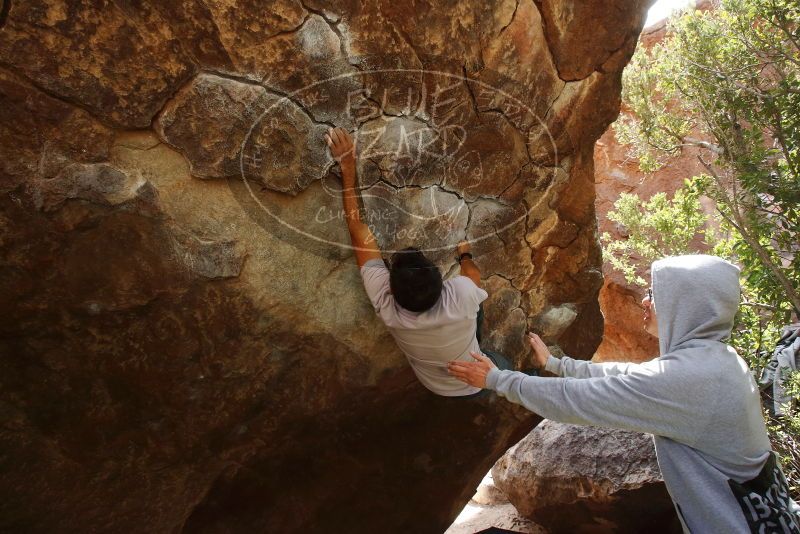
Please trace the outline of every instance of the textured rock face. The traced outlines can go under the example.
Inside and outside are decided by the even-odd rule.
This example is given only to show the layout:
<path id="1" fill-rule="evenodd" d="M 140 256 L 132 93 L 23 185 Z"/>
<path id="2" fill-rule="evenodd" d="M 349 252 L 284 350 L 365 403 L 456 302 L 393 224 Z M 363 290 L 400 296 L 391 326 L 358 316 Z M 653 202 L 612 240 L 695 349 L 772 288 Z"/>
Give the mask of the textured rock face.
<path id="1" fill-rule="evenodd" d="M 637 532 L 680 533 L 681 528 L 658 468 L 651 436 L 623 431 L 563 424 L 545 420 L 497 462 L 492 471 L 494 482 L 521 514 L 553 533 Z"/>
<path id="2" fill-rule="evenodd" d="M 537 419 L 493 397 L 466 402 L 435 397 L 420 386 L 364 296 L 342 219 L 338 177 L 320 136 L 330 124 L 345 127 L 357 136 L 365 213 L 385 251 L 412 245 L 426 249 L 446 274 L 456 272 L 453 247 L 463 237 L 470 238 L 490 296 L 486 304 L 487 346 L 518 360 L 526 353 L 520 336 L 527 328 L 548 328 L 549 340 L 575 356 L 590 357 L 603 329 L 596 296 L 602 281 L 594 206 L 592 144 L 618 112 L 620 71 L 634 49 L 646 2 L 607 0 L 589 9 L 575 3 L 491 2 L 276 2 L 57 2 L 4 0 L 0 9 L 0 269 L 0 356 L 0 531 L 234 532 L 443 532 L 495 458 Z M 596 11 L 617 14 L 604 33 L 591 32 Z"/>

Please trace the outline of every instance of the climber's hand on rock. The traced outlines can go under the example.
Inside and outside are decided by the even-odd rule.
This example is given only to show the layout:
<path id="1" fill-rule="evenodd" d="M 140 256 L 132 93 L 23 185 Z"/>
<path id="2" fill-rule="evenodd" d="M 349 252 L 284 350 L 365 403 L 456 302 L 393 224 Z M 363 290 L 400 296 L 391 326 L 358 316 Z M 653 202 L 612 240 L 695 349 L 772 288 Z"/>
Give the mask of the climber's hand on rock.
<path id="1" fill-rule="evenodd" d="M 533 358 L 535 367 L 542 370 L 545 366 L 550 355 L 549 350 L 541 338 L 537 335 L 531 332 L 530 331 L 527 335 L 528 342 L 533 350 L 534 356 Z"/>
<path id="2" fill-rule="evenodd" d="M 335 128 L 330 128 L 325 136 L 325 139 L 335 160 L 341 164 L 347 162 L 355 162 L 355 146 L 352 138 L 349 133 L 340 127 Z"/>
<path id="3" fill-rule="evenodd" d="M 472 386 L 482 388 L 486 388 L 486 378 L 490 370 L 496 367 L 491 359 L 479 353 L 471 352 L 470 354 L 476 361 L 472 362 L 456 361 L 452 361 L 448 363 L 448 371 L 451 375 L 464 382 Z"/>
<path id="4" fill-rule="evenodd" d="M 463 240 L 458 243 L 457 248 L 457 253 L 460 255 L 464 253 L 470 252 L 471 248 L 469 242 Z"/>

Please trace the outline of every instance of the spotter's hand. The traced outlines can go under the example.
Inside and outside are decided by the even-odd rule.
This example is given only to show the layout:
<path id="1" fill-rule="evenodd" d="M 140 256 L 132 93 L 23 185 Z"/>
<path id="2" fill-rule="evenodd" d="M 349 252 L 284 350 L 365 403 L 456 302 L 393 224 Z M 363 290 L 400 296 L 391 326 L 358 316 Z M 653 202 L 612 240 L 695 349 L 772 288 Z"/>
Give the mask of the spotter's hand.
<path id="1" fill-rule="evenodd" d="M 551 354 L 543 340 L 537 335 L 529 331 L 528 336 L 528 341 L 534 353 L 534 366 L 538 369 L 544 369 Z"/>
<path id="2" fill-rule="evenodd" d="M 491 359 L 479 353 L 471 352 L 470 354 L 476 361 L 469 362 L 461 361 L 452 361 L 448 363 L 448 372 L 457 379 L 472 386 L 482 388 L 486 388 L 486 378 L 490 370 L 496 367 Z"/>

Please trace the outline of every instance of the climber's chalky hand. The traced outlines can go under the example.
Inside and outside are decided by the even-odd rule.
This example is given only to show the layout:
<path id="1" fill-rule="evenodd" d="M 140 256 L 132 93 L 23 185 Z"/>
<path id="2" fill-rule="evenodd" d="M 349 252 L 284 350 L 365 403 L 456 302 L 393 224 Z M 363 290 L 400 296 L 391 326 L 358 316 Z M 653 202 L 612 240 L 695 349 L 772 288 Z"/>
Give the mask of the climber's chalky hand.
<path id="1" fill-rule="evenodd" d="M 448 363 L 448 371 L 451 375 L 464 382 L 472 386 L 482 388 L 486 388 L 486 378 L 490 370 L 496 367 L 491 359 L 480 353 L 471 352 L 470 354 L 476 361 L 471 362 L 459 361 L 452 361 Z"/>
<path id="2" fill-rule="evenodd" d="M 340 127 L 335 128 L 330 128 L 325 135 L 325 139 L 335 160 L 341 164 L 346 161 L 355 161 L 355 146 L 352 138 L 349 133 Z"/>

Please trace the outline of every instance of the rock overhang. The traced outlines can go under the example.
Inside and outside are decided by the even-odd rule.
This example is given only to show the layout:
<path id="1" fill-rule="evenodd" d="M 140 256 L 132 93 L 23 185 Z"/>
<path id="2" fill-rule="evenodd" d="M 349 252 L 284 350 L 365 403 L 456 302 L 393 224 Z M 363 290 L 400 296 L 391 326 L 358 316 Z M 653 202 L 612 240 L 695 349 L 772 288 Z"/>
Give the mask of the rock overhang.
<path id="1" fill-rule="evenodd" d="M 456 272 L 453 245 L 464 236 L 471 240 L 491 298 L 486 303 L 489 348 L 503 351 L 520 364 L 526 353 L 521 334 L 537 324 L 550 324 L 554 341 L 578 356 L 588 356 L 599 339 L 603 319 L 595 311 L 600 260 L 593 215 L 591 144 L 618 112 L 619 78 L 643 19 L 644 3 L 624 1 L 620 24 L 592 33 L 591 9 L 564 10 L 550 2 L 444 2 L 417 13 L 412 2 L 276 1 L 266 10 L 256 2 L 193 2 L 141 4 L 2 2 L 7 17 L 0 31 L 0 128 L 2 207 L 7 230 L 3 243 L 5 303 L 13 320 L 2 327 L 3 400 L 16 431 L 2 434 L 17 465 L 39 466 L 2 475 L 15 492 L 3 501 L 12 525 L 22 528 L 201 530 L 240 528 L 280 531 L 442 531 L 494 459 L 535 420 L 495 399 L 463 406 L 437 398 L 420 387 L 364 297 L 341 215 L 337 172 L 322 136 L 334 124 L 357 134 L 363 149 L 359 170 L 366 211 L 386 249 L 424 242 L 445 274 Z M 305 477 L 296 477 L 296 462 L 305 462 Z"/>

